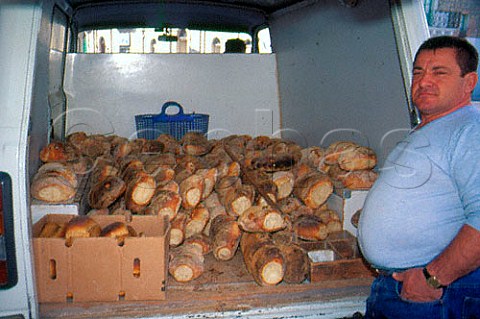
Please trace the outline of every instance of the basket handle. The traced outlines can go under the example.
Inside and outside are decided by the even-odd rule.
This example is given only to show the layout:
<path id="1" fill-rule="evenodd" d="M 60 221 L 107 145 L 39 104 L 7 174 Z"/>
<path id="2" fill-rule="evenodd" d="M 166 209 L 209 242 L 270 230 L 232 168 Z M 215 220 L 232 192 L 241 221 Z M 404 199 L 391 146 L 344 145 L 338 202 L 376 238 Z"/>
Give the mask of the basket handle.
<path id="1" fill-rule="evenodd" d="M 161 115 L 173 116 L 178 115 L 184 115 L 183 108 L 179 103 L 173 101 L 169 101 L 165 103 L 164 103 L 161 110 Z M 166 110 L 170 107 L 176 107 L 178 112 L 175 114 L 166 114 Z"/>

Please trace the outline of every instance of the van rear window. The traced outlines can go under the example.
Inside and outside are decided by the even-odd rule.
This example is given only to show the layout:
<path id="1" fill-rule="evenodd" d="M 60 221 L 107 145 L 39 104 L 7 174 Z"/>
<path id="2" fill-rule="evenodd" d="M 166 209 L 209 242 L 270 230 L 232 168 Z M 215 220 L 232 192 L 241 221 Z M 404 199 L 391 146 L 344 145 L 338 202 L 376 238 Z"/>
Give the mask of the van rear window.
<path id="1" fill-rule="evenodd" d="M 82 53 L 163 53 L 192 54 L 196 53 L 203 54 L 242 53 L 252 53 L 255 51 L 252 44 L 252 37 L 246 33 L 226 32 L 218 31 L 169 28 L 158 29 L 152 28 L 133 28 L 131 29 L 108 29 L 83 31 L 78 35 L 77 52 Z M 258 33 L 258 53 L 271 53 L 270 36 L 267 27 Z"/>

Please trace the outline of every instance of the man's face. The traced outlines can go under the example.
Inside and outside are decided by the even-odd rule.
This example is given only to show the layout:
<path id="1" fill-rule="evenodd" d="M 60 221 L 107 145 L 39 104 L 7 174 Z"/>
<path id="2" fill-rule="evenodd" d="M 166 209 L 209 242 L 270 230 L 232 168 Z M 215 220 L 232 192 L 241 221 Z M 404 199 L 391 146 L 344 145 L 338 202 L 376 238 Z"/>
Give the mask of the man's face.
<path id="1" fill-rule="evenodd" d="M 422 115 L 422 122 L 424 119 L 428 122 L 449 113 L 454 110 L 470 103 L 470 97 L 477 80 L 477 76 L 475 72 L 469 73 L 462 77 L 460 68 L 455 59 L 455 50 L 451 48 L 441 48 L 443 49 L 421 51 L 418 55 L 413 67 L 413 80 L 411 89 L 413 102 L 419 110 Z"/>

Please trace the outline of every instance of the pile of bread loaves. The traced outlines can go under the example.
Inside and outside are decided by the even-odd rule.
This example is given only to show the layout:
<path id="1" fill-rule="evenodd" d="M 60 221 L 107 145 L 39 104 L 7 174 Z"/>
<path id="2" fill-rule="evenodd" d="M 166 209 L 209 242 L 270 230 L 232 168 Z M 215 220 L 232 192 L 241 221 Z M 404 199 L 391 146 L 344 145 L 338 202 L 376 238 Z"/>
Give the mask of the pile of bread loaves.
<path id="1" fill-rule="evenodd" d="M 51 221 L 47 221 L 43 226 L 38 238 L 64 238 L 66 246 L 71 246 L 75 238 L 107 237 L 116 239 L 117 243 L 122 246 L 126 237 L 136 237 L 137 233 L 133 227 L 122 222 L 112 222 L 103 228 L 91 217 L 84 215 L 79 215 L 74 217 L 67 222 L 63 223 L 59 223 Z"/>
<path id="2" fill-rule="evenodd" d="M 314 241 L 325 240 L 330 233 L 343 230 L 339 215 L 327 207 L 326 202 L 336 186 L 367 190 L 376 179 L 376 155 L 370 148 L 350 142 L 337 142 L 326 148 L 316 146 L 304 148 L 293 142 L 265 136 L 233 135 L 217 140 L 209 140 L 202 134 L 189 132 L 180 141 L 164 133 L 155 140 L 136 139 L 130 140 L 117 136 L 87 135 L 83 131 L 68 135 L 65 142 L 52 142 L 41 151 L 40 158 L 44 162 L 33 179 L 31 190 L 33 198 L 52 203 L 59 203 L 72 200 L 78 190 L 75 177 L 88 176 L 88 186 L 86 193 L 91 210 L 86 214 L 145 214 L 162 216 L 171 223 L 169 272 L 177 281 L 186 282 L 195 279 L 203 273 L 204 256 L 210 253 L 220 262 L 232 259 L 238 250 L 242 252 L 248 270 L 260 285 L 272 285 L 281 282 L 302 282 L 308 272 L 306 254 L 297 244 L 299 240 Z M 262 249 L 270 252 L 266 254 L 256 252 Z"/>

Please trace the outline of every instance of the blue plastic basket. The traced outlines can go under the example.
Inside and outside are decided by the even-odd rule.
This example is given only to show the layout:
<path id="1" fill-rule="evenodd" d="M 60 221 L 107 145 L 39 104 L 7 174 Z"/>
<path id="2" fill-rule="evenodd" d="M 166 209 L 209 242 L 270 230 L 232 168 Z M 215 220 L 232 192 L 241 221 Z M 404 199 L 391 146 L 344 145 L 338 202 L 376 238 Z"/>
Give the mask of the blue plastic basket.
<path id="1" fill-rule="evenodd" d="M 209 115 L 205 114 L 197 114 L 193 113 L 189 114 L 184 114 L 182 106 L 178 102 L 169 101 L 162 105 L 161 113 L 157 114 L 150 114 L 136 115 L 135 118 L 137 133 L 137 138 L 156 139 L 161 134 L 169 134 L 177 139 L 181 139 L 187 132 L 198 132 L 204 134 L 208 132 Z M 176 107 L 178 112 L 175 114 L 167 114 L 166 112 L 169 107 Z"/>

